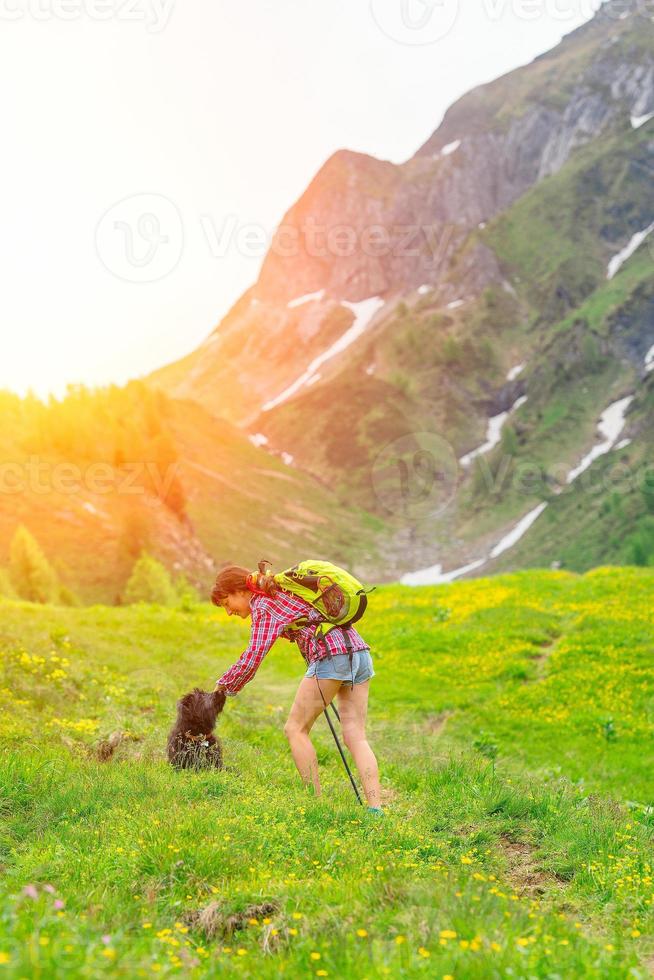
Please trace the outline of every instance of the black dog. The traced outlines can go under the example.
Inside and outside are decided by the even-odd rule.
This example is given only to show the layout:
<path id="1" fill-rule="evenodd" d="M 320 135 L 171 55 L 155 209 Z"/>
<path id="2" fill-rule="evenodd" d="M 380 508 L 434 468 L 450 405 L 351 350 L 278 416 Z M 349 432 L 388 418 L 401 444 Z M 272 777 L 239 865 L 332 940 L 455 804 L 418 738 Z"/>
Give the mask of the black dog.
<path id="1" fill-rule="evenodd" d="M 167 749 L 168 760 L 175 767 L 179 769 L 223 768 L 222 747 L 219 740 L 214 737 L 213 732 L 217 716 L 223 709 L 226 698 L 224 691 L 206 692 L 196 688 L 177 702 L 178 714 L 176 722 L 168 736 Z"/>

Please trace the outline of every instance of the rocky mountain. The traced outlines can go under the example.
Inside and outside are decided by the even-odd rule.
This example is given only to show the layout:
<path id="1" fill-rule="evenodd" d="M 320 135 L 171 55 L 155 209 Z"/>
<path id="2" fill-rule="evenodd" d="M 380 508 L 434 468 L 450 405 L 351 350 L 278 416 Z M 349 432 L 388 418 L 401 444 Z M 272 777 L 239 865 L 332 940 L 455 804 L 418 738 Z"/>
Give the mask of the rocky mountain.
<path id="1" fill-rule="evenodd" d="M 244 430 L 268 450 L 293 454 L 293 466 L 329 486 L 342 501 L 383 518 L 386 547 L 379 578 L 430 567 L 421 580 L 553 562 L 580 569 L 605 561 L 654 561 L 654 500 L 646 463 L 651 459 L 654 346 L 654 20 L 642 0 L 608 0 L 592 20 L 532 63 L 465 95 L 449 109 L 437 130 L 407 163 L 396 165 L 344 150 L 331 157 L 283 219 L 257 281 L 199 349 L 151 378 L 174 397 L 190 398 Z"/>

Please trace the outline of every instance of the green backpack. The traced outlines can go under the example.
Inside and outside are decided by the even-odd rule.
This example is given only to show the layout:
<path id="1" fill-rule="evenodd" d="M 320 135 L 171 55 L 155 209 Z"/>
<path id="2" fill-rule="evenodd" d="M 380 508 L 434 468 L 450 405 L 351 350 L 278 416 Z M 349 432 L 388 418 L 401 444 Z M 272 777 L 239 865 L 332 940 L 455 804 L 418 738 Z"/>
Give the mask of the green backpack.
<path id="1" fill-rule="evenodd" d="M 331 626 L 348 627 L 360 620 L 367 608 L 367 594 L 373 591 L 374 587 L 366 589 L 356 578 L 344 569 L 327 561 L 311 559 L 300 562 L 284 572 L 272 574 L 269 561 L 258 562 L 259 571 L 251 576 L 254 590 L 271 596 L 279 589 L 295 595 L 310 603 Z"/>

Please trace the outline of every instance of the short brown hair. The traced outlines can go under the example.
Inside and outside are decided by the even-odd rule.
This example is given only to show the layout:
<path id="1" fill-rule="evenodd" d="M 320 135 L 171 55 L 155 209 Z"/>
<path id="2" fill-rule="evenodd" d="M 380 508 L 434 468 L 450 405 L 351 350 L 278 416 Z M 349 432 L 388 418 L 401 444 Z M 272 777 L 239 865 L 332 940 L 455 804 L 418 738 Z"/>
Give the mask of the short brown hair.
<path id="1" fill-rule="evenodd" d="M 228 594 L 232 594 L 239 591 L 247 590 L 247 578 L 251 573 L 247 568 L 233 564 L 227 565 L 219 572 L 214 586 L 211 592 L 211 602 L 217 606 L 221 606 Z"/>

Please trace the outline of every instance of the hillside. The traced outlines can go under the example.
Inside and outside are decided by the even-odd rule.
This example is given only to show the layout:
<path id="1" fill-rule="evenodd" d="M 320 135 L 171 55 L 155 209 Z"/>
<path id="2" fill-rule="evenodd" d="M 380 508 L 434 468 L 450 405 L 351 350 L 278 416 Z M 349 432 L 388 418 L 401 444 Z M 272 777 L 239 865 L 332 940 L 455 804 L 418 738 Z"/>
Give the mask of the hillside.
<path id="1" fill-rule="evenodd" d="M 8 565 L 12 538 L 21 522 L 34 535 L 64 585 L 82 602 L 118 603 L 136 560 L 144 550 L 159 558 L 175 576 L 183 576 L 205 596 L 213 583 L 218 565 L 230 560 L 254 566 L 258 560 L 272 553 L 281 566 L 296 562 L 298 554 L 327 553 L 366 576 L 382 563 L 392 537 L 384 523 L 339 497 L 333 488 L 252 443 L 242 431 L 205 411 L 197 402 L 169 398 L 139 381 L 121 388 L 71 389 L 66 398 L 45 403 L 0 392 L 0 573 Z M 356 544 L 352 539 L 351 526 L 358 527 Z"/>
<path id="2" fill-rule="evenodd" d="M 376 676 L 371 684 L 370 737 L 380 759 L 386 803 L 386 816 L 372 828 L 356 804 L 325 724 L 316 725 L 325 796 L 320 800 L 301 792 L 281 730 L 302 668 L 298 653 L 284 643 L 272 651 L 252 684 L 230 702 L 218 725 L 230 771 L 206 774 L 175 773 L 163 760 L 163 747 L 178 695 L 197 683 L 207 688 L 242 648 L 247 628 L 204 604 L 183 612 L 152 607 L 64 609 L 0 601 L 2 659 L 0 745 L 2 899 L 0 961 L 4 976 L 82 977 L 129 976 L 388 976 L 644 978 L 653 961 L 651 769 L 644 747 L 654 736 L 651 616 L 654 576 L 650 571 L 599 569 L 580 578 L 566 573 L 527 573 L 433 588 L 384 587 L 374 593 L 364 632 L 374 653 Z M 112 759 L 98 762 L 98 745 L 114 731 L 124 735 Z"/>
<path id="3" fill-rule="evenodd" d="M 152 381 L 174 395 L 193 398 L 252 434 L 263 434 L 275 451 L 292 445 L 295 464 L 322 479 L 336 480 L 343 494 L 394 527 L 397 564 L 403 573 L 433 565 L 431 580 L 472 565 L 485 572 L 555 562 L 580 571 L 606 561 L 648 563 L 654 559 L 646 460 L 651 457 L 650 354 L 654 350 L 652 232 L 654 225 L 654 23 L 640 3 L 611 0 L 585 25 L 537 60 L 465 95 L 448 110 L 440 126 L 412 158 L 399 166 L 345 150 L 332 156 L 284 217 L 259 279 L 197 351 L 154 375 Z M 425 431 L 444 441 L 460 464 L 448 508 L 434 506 L 413 517 L 388 504 L 375 482 L 379 460 L 394 455 L 398 438 L 410 482 L 397 493 L 421 494 L 420 472 L 410 469 L 416 453 L 424 452 Z M 604 412 L 629 397 L 621 427 L 606 457 L 592 464 L 581 482 L 567 478 L 601 441 L 597 429 Z M 507 549 L 522 521 L 545 503 L 548 512 Z M 247 351 L 235 372 L 231 353 Z"/>

